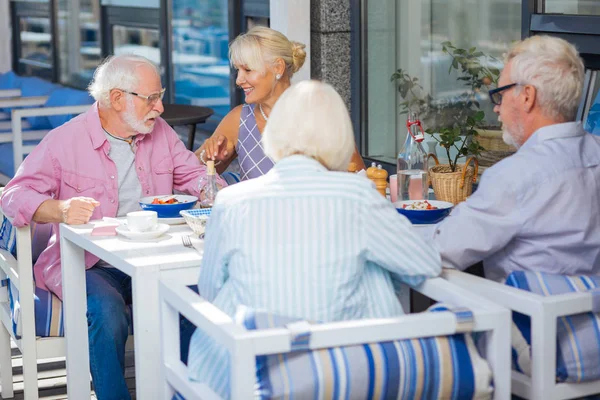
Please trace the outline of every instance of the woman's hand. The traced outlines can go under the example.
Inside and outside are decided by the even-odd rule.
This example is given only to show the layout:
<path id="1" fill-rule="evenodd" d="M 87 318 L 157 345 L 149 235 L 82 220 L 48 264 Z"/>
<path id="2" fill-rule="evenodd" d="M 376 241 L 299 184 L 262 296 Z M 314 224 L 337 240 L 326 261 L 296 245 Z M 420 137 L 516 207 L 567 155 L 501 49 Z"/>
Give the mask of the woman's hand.
<path id="1" fill-rule="evenodd" d="M 231 155 L 228 149 L 228 138 L 221 134 L 216 134 L 205 140 L 204 144 L 201 147 L 196 153 L 199 158 L 201 162 L 209 160 L 222 161 L 227 160 Z M 202 157 L 201 155 L 204 150 L 204 154 Z"/>

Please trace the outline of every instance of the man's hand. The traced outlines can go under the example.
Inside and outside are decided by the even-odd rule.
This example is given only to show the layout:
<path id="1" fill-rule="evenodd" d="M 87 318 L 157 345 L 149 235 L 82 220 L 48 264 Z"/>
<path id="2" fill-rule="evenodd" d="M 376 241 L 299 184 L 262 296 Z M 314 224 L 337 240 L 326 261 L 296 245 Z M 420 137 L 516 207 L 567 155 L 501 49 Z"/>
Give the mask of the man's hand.
<path id="1" fill-rule="evenodd" d="M 62 221 L 67 224 L 72 225 L 86 224 L 90 219 L 94 211 L 94 209 L 100 205 L 100 203 L 92 198 L 86 197 L 75 197 L 70 199 L 63 201 L 60 207 L 62 214 Z"/>

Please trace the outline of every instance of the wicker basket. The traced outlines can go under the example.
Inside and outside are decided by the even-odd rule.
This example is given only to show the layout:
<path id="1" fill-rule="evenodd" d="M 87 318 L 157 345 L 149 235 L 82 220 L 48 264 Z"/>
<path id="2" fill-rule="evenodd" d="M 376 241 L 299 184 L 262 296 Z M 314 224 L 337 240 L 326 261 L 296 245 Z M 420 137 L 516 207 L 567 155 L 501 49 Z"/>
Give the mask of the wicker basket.
<path id="1" fill-rule="evenodd" d="M 484 149 L 488 151 L 499 152 L 515 152 L 516 148 L 505 143 L 502 138 L 502 130 L 495 130 L 477 129 L 478 134 L 475 139 Z"/>
<path id="2" fill-rule="evenodd" d="M 457 171 L 452 173 L 450 165 L 446 164 L 441 165 L 434 154 L 428 155 L 434 158 L 436 165 L 430 168 L 428 174 L 437 200 L 445 201 L 457 204 L 465 200 L 472 192 L 472 185 L 477 178 L 478 162 L 473 156 L 469 158 L 464 165 L 457 165 Z M 472 160 L 475 167 L 469 165 Z"/>

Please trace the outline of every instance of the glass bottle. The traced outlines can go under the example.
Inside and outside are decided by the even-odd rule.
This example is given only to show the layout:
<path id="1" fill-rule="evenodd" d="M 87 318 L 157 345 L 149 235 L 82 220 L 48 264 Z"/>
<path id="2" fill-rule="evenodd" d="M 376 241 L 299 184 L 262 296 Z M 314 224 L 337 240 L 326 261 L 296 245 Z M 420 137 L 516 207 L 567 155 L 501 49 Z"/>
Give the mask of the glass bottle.
<path id="1" fill-rule="evenodd" d="M 424 139 L 424 131 L 417 113 L 409 113 L 406 125 L 408 132 L 406 139 L 399 152 L 397 159 L 398 201 L 427 199 L 428 195 L 428 186 L 427 173 L 428 169 L 427 154 L 423 148 L 422 143 Z"/>
<path id="2" fill-rule="evenodd" d="M 199 182 L 200 202 L 200 208 L 209 208 L 213 206 L 215 199 L 217 195 L 218 189 L 216 181 L 215 167 L 213 159 L 206 162 L 206 178 L 200 178 Z"/>

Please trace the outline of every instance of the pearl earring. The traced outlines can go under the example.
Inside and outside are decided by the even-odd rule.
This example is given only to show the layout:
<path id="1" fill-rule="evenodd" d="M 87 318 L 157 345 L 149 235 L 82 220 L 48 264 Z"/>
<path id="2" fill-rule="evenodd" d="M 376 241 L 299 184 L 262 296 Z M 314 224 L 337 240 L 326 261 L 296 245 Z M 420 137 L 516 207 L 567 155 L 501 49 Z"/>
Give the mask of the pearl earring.
<path id="1" fill-rule="evenodd" d="M 276 76 L 276 80 L 279 80 L 281 78 L 281 74 L 277 74 Z"/>

